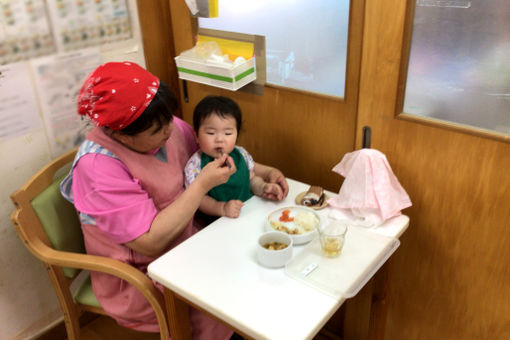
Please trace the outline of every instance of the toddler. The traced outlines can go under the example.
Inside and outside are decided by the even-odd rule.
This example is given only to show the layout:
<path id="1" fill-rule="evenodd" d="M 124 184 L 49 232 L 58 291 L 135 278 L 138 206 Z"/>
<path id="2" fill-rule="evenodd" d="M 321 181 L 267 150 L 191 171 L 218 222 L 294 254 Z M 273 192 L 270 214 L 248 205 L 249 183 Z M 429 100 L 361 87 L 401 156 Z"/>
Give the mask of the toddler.
<path id="1" fill-rule="evenodd" d="M 197 142 L 200 149 L 191 156 L 185 168 L 185 184 L 187 188 L 197 176 L 205 165 L 224 154 L 228 154 L 225 165 L 237 169 L 235 173 L 229 178 L 228 182 L 213 188 L 208 193 L 202 200 L 199 209 L 203 213 L 212 216 L 225 216 L 234 218 L 239 216 L 244 201 L 248 200 L 253 194 L 260 196 L 267 194 L 273 194 L 279 197 L 283 195 L 282 189 L 278 184 L 265 182 L 261 177 L 255 175 L 253 171 L 254 161 L 250 154 L 242 147 L 236 145 L 237 137 L 241 128 L 242 116 L 239 106 L 229 98 L 221 96 L 207 96 L 199 102 L 194 111 L 193 118 L 193 124 Z"/>

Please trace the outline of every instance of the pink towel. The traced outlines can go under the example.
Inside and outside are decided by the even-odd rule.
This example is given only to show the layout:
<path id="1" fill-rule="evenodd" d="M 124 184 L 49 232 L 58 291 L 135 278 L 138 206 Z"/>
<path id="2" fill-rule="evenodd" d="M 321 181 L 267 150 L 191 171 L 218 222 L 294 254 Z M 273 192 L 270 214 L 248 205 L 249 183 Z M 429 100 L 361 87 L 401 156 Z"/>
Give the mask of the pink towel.
<path id="1" fill-rule="evenodd" d="M 331 170 L 345 177 L 344 181 L 337 197 L 327 200 L 331 207 L 338 210 L 336 217 L 342 216 L 352 216 L 367 222 L 358 224 L 366 226 L 374 226 L 390 218 L 401 214 L 401 210 L 412 205 L 410 198 L 393 173 L 385 155 L 376 149 L 362 149 L 344 155 L 343 160 Z M 334 210 L 332 216 L 335 217 Z"/>

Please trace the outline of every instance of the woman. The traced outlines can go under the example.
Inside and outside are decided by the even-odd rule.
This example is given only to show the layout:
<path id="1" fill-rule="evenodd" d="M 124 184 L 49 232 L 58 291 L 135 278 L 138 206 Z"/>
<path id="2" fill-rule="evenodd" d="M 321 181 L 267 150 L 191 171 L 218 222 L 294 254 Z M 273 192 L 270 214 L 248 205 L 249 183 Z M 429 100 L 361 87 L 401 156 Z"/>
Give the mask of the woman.
<path id="1" fill-rule="evenodd" d="M 203 198 L 211 188 L 226 182 L 237 169 L 225 166 L 228 156 L 224 155 L 206 166 L 194 182 L 185 190 L 183 184 L 183 169 L 191 154 L 196 150 L 191 127 L 183 121 L 172 115 L 178 104 L 170 90 L 153 75 L 133 62 L 102 64 L 87 78 L 78 96 L 78 113 L 89 117 L 96 126 L 87 136 L 77 154 L 70 173 L 63 183 L 61 189 L 64 196 L 73 202 L 80 216 L 87 253 L 114 258 L 132 265 L 145 272 L 149 263 L 159 256 L 191 236 L 196 230 L 192 224 L 193 216 Z M 136 289 L 120 279 L 103 273 L 93 272 L 91 276 L 93 289 L 102 306 L 120 325 L 142 331 L 157 332 L 158 327 L 153 310 L 145 299 Z M 193 338 L 200 339 L 229 339 L 231 331 L 200 312 L 192 310 L 190 316 Z M 257 164 L 254 171 L 267 180 L 280 185 L 285 195 L 288 191 L 288 186 L 282 173 L 276 169 Z M 234 164 L 230 158 L 227 163 Z"/>

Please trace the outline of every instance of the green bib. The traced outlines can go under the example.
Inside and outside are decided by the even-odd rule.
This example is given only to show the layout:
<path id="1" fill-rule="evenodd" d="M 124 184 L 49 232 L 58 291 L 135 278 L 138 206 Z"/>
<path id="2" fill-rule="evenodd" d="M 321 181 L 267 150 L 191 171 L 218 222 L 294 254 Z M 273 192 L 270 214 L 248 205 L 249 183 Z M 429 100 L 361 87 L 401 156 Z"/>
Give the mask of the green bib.
<path id="1" fill-rule="evenodd" d="M 238 200 L 245 201 L 252 197 L 252 194 L 250 188 L 250 173 L 245 160 L 240 151 L 236 148 L 229 154 L 233 158 L 237 171 L 230 176 L 229 180 L 225 183 L 215 187 L 208 192 L 208 195 L 219 201 L 225 202 L 231 200 Z M 201 154 L 201 169 L 210 162 L 215 159 L 204 153 Z"/>

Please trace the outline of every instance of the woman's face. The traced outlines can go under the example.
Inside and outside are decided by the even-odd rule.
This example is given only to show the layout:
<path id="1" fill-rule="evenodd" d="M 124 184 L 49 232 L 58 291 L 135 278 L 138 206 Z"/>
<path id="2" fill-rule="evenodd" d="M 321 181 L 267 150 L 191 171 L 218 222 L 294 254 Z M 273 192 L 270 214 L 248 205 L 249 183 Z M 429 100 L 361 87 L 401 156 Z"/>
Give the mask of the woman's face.
<path id="1" fill-rule="evenodd" d="M 214 113 L 202 121 L 202 122 L 198 130 L 197 137 L 197 142 L 203 152 L 212 157 L 217 158 L 223 153 L 229 154 L 234 148 L 236 141 L 238 132 L 235 118 L 230 116 L 222 117 Z"/>
<path id="2" fill-rule="evenodd" d="M 174 128 L 174 124 L 170 121 L 168 124 L 164 124 L 160 126 L 156 123 L 150 128 L 133 136 L 125 135 L 121 134 L 121 133 L 114 135 L 115 139 L 116 139 L 131 149 L 138 152 L 143 153 L 147 153 L 152 151 L 165 145 L 166 141 L 169 139 Z"/>

